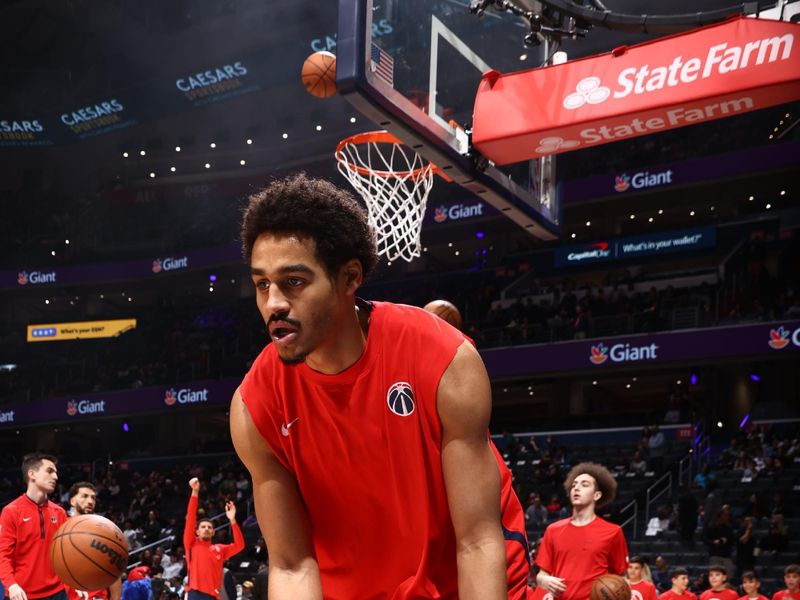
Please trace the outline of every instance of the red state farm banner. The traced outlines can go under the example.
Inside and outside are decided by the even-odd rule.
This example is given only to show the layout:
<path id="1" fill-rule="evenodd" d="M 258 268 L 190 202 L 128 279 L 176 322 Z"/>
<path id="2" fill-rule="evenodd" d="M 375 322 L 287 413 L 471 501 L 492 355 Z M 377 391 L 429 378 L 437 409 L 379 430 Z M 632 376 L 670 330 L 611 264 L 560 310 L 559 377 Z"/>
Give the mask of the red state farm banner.
<path id="1" fill-rule="evenodd" d="M 479 86 L 473 114 L 473 145 L 483 156 L 501 165 L 658 132 L 739 114 L 797 100 L 800 96 L 800 49 L 797 44 L 800 25 L 779 21 L 739 17 L 722 23 L 559 65 L 502 75 L 494 71 L 485 74 Z"/>

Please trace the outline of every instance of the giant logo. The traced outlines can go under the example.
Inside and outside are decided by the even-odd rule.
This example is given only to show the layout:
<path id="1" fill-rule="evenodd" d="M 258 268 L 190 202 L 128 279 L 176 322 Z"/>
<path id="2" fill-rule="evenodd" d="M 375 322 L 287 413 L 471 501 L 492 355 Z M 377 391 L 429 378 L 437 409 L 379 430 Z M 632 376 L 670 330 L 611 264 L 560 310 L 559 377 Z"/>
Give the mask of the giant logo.
<path id="1" fill-rule="evenodd" d="M 796 347 L 800 347 L 800 327 L 791 332 L 783 326 L 781 326 L 777 329 L 770 329 L 770 337 L 768 344 L 771 349 L 777 350 L 781 350 L 787 347 L 790 343 Z"/>
<path id="2" fill-rule="evenodd" d="M 15 411 L 11 410 L 9 411 L 0 411 L 0 423 L 14 423 Z"/>
<path id="3" fill-rule="evenodd" d="M 173 389 L 168 389 L 165 393 L 164 401 L 167 406 L 172 406 L 177 403 L 180 404 L 190 404 L 206 402 L 208 401 L 208 390 L 205 388 L 198 390 L 193 390 L 190 388 L 182 388 L 177 390 Z"/>
<path id="4" fill-rule="evenodd" d="M 652 66 L 648 64 L 626 68 L 619 73 L 616 90 L 602 85 L 600 78 L 595 76 L 586 77 L 577 83 L 575 92 L 568 94 L 563 101 L 563 107 L 568 110 L 575 110 L 587 105 L 600 104 L 610 99 L 621 99 L 633 94 L 640 95 L 659 91 L 665 88 L 691 84 L 697 80 L 754 68 L 766 63 L 788 60 L 791 56 L 794 39 L 792 34 L 788 33 L 780 37 L 773 37 L 749 42 L 742 46 L 730 46 L 727 42 L 710 47 L 705 57 L 694 57 L 685 59 L 677 55 L 669 65 Z"/>
<path id="5" fill-rule="evenodd" d="M 437 223 L 442 223 L 448 220 L 452 221 L 479 216 L 483 216 L 483 203 L 479 202 L 472 205 L 455 204 L 449 208 L 443 205 L 434 209 L 434 221 Z"/>
<path id="6" fill-rule="evenodd" d="M 602 342 L 591 346 L 589 361 L 595 365 L 600 365 L 609 360 L 614 363 L 637 362 L 658 359 L 657 354 L 658 346 L 654 343 L 639 346 L 626 343 L 620 343 L 607 347 Z"/>
<path id="7" fill-rule="evenodd" d="M 615 177 L 614 189 L 618 192 L 626 192 L 629 188 L 640 189 L 673 183 L 672 178 L 673 170 L 667 170 L 665 171 L 651 173 L 647 171 L 637 172 L 631 177 L 624 173 Z"/>
<path id="8" fill-rule="evenodd" d="M 90 414 L 105 413 L 105 401 L 103 400 L 98 401 L 82 400 L 79 401 L 71 400 L 67 402 L 66 411 L 67 415 L 71 417 L 77 414 Z"/>
<path id="9" fill-rule="evenodd" d="M 178 258 L 170 257 L 162 259 L 163 258 L 157 258 L 152 261 L 151 269 L 153 273 L 157 274 L 163 271 L 170 271 L 189 267 L 188 266 L 188 256 Z"/>
<path id="10" fill-rule="evenodd" d="M 56 283 L 57 273 L 55 272 L 44 272 L 34 271 L 29 274 L 27 271 L 19 271 L 17 281 L 19 285 L 51 283 Z"/>

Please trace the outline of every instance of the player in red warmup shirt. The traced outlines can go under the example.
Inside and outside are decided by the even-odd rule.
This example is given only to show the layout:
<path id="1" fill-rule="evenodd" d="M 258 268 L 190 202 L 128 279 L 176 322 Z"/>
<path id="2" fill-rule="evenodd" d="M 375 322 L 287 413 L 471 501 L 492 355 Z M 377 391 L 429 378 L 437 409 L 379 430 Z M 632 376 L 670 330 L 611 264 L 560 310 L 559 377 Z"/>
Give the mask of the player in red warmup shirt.
<path id="1" fill-rule="evenodd" d="M 96 506 L 96 488 L 92 483 L 83 481 L 73 484 L 70 489 L 68 495 L 71 508 L 71 517 L 82 515 L 94 514 Z M 66 585 L 66 590 L 69 600 L 119 600 L 121 593 L 121 577 L 106 589 L 86 592 L 76 590 Z"/>
<path id="2" fill-rule="evenodd" d="M 491 404 L 490 382 L 477 350 L 459 331 L 423 309 L 383 302 L 366 302 L 355 297 L 359 286 L 377 262 L 375 237 L 363 208 L 349 194 L 328 183 L 301 175 L 277 181 L 251 197 L 243 222 L 243 244 L 256 292 L 256 303 L 273 341 L 259 355 L 233 398 L 230 415 L 233 444 L 252 476 L 255 504 L 269 554 L 269 596 L 271 600 L 370 599 L 525 600 L 532 592 L 526 583 L 529 570 L 523 512 L 516 497 L 500 495 L 511 476 L 487 436 Z"/>
<path id="3" fill-rule="evenodd" d="M 725 567 L 721 565 L 711 565 L 708 570 L 708 577 L 710 588 L 700 595 L 700 600 L 738 600 L 739 596 L 738 593 L 727 585 L 727 571 Z"/>
<path id="4" fill-rule="evenodd" d="M 772 600 L 800 600 L 800 564 L 789 564 L 784 571 L 784 580 L 786 585 L 786 589 L 778 591 L 773 595 Z"/>
<path id="5" fill-rule="evenodd" d="M 571 517 L 555 522 L 548 526 L 538 550 L 535 563 L 539 570 L 536 577 L 537 584 L 561 600 L 588 600 L 592 583 L 602 575 L 610 573 L 620 575 L 624 573 L 628 565 L 626 540 L 620 527 L 597 516 L 595 511 L 611 502 L 615 496 L 617 484 L 610 472 L 603 466 L 593 463 L 581 463 L 570 469 L 564 484 L 574 512 Z"/>
<path id="6" fill-rule="evenodd" d="M 745 594 L 738 599 L 740 600 L 769 600 L 767 597 L 759 593 L 760 581 L 757 574 L 753 571 L 746 571 L 742 573 L 741 580 L 742 580 L 741 584 Z"/>
<path id="7" fill-rule="evenodd" d="M 214 528 L 213 522 L 208 519 L 197 520 L 200 483 L 196 476 L 188 482 L 192 491 L 187 509 L 183 540 L 186 556 L 189 582 L 187 588 L 187 600 L 218 600 L 222 583 L 224 562 L 244 549 L 245 543 L 241 530 L 236 521 L 236 510 L 234 502 L 226 501 L 225 510 L 233 535 L 233 544 L 213 544 Z"/>
<path id="8" fill-rule="evenodd" d="M 653 583 L 643 579 L 644 561 L 640 556 L 634 556 L 629 559 L 626 578 L 631 588 L 631 600 L 657 600 L 658 596 L 657 591 Z"/>
<path id="9" fill-rule="evenodd" d="M 22 458 L 22 474 L 27 486 L 26 492 L 3 508 L 0 518 L 0 578 L 9 600 L 67 600 L 64 584 L 59 580 L 51 564 L 49 553 L 50 543 L 57 529 L 68 518 L 63 508 L 48 500 L 48 495 L 55 491 L 58 478 L 55 456 L 39 453 L 31 453 Z"/>
<path id="10" fill-rule="evenodd" d="M 663 593 L 659 596 L 659 600 L 697 600 L 697 596 L 693 593 L 688 591 L 689 579 L 687 570 L 681 567 L 676 567 L 671 572 L 671 579 L 672 585 L 671 589 Z"/>

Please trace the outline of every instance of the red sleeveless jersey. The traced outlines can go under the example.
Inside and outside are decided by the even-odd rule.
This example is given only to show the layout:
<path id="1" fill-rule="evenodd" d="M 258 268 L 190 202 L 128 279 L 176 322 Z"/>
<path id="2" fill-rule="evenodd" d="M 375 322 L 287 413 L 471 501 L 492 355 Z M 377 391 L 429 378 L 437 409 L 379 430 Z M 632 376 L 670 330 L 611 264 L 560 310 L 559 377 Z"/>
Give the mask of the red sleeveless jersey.
<path id="1" fill-rule="evenodd" d="M 338 375 L 323 375 L 302 364 L 287 366 L 280 361 L 272 343 L 263 350 L 242 382 L 240 392 L 256 427 L 281 463 L 295 476 L 309 515 L 324 597 L 332 600 L 367 599 L 457 599 L 456 539 L 448 507 L 441 462 L 442 430 L 436 403 L 438 383 L 466 337 L 439 318 L 417 307 L 373 302 L 366 348 L 357 362 Z M 506 541 L 510 600 L 528 599 L 531 592 L 527 585 L 529 569 L 523 511 L 512 489 L 510 471 L 492 446 L 501 473 L 503 530 Z"/>

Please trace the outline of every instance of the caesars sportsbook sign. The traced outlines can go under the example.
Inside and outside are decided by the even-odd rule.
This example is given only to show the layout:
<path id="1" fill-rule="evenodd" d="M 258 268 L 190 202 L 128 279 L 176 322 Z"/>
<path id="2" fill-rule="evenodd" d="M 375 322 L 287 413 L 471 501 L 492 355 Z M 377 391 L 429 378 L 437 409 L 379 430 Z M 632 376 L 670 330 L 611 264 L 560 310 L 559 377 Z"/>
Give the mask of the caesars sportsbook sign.
<path id="1" fill-rule="evenodd" d="M 741 17 L 715 25 L 629 47 L 621 47 L 608 53 L 553 66 L 504 75 L 494 71 L 485 74 L 479 86 L 474 109 L 473 145 L 486 157 L 498 164 L 507 164 L 714 120 L 797 100 L 800 96 L 800 25 L 785 22 Z"/>

